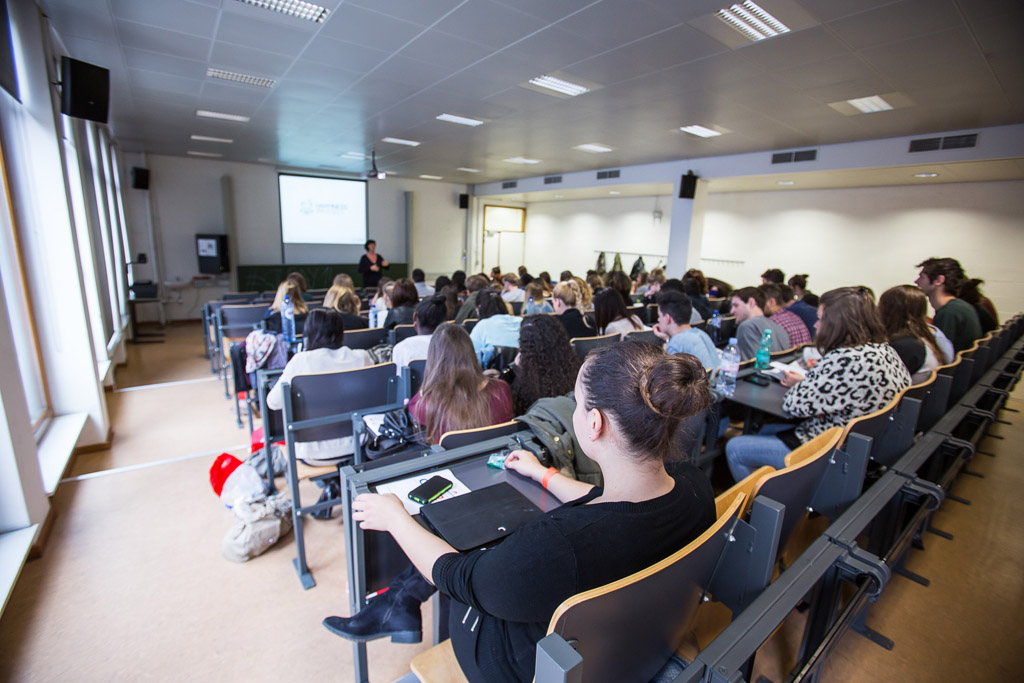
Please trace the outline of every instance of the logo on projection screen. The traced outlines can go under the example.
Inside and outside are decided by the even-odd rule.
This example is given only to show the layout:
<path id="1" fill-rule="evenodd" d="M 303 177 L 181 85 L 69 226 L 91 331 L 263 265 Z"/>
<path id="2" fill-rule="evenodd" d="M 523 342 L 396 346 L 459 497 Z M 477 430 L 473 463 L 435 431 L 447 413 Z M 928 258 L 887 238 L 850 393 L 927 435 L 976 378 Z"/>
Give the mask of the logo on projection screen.
<path id="1" fill-rule="evenodd" d="M 348 209 L 347 205 L 343 204 L 321 203 L 316 203 L 311 200 L 303 200 L 300 206 L 300 213 L 307 215 L 311 215 L 336 216 L 345 213 Z"/>

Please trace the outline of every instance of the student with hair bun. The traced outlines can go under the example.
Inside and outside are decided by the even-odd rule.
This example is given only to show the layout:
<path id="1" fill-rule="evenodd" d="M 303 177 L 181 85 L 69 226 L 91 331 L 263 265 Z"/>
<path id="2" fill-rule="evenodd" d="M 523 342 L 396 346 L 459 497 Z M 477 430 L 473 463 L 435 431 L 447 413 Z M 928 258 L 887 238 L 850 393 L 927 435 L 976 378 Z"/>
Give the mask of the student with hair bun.
<path id="1" fill-rule="evenodd" d="M 460 553 L 418 524 L 394 495 L 363 494 L 353 502 L 353 517 L 363 528 L 390 532 L 415 565 L 392 583 L 389 589 L 353 618 L 328 617 L 324 625 L 333 632 L 358 641 L 389 635 L 400 642 L 418 642 L 421 637 L 419 606 L 435 587 L 452 598 L 449 625 L 454 652 L 467 679 L 474 682 L 530 681 L 534 673 L 536 644 L 544 636 L 550 618 L 559 604 L 569 597 L 631 575 L 678 551 L 708 528 L 715 520 L 713 493 L 705 475 L 689 464 L 674 466 L 670 476 L 663 461 L 673 450 L 673 439 L 681 422 L 704 409 L 712 400 L 704 369 L 694 357 L 667 355 L 651 344 L 621 343 L 596 350 L 587 357 L 576 381 L 573 426 L 582 449 L 602 468 L 604 488 L 579 482 L 542 465 L 528 451 L 513 451 L 506 461 L 507 468 L 542 485 L 565 504 L 532 520 L 491 548 Z"/>

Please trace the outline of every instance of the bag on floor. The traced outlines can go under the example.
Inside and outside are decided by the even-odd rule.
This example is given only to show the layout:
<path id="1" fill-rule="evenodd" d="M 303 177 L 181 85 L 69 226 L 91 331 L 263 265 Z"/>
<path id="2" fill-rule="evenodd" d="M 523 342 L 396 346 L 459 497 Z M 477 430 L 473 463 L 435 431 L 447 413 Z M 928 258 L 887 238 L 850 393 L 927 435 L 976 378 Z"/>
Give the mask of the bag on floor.
<path id="1" fill-rule="evenodd" d="M 234 562 L 245 562 L 261 554 L 292 529 L 292 500 L 279 494 L 268 497 L 263 496 L 238 501 L 233 509 L 238 522 L 227 532 L 222 542 L 222 555 L 227 559 Z"/>
<path id="2" fill-rule="evenodd" d="M 272 443 L 270 448 L 274 476 L 283 476 L 286 470 L 287 460 L 283 446 L 276 443 Z M 257 473 L 264 481 L 267 477 L 267 473 L 265 449 L 261 448 L 251 454 L 246 461 Z"/>
<path id="3" fill-rule="evenodd" d="M 232 508 L 238 500 L 244 500 L 264 494 L 263 481 L 254 468 L 228 453 L 223 453 L 215 459 L 209 473 L 211 485 L 215 493 L 219 496 L 226 507 Z"/>

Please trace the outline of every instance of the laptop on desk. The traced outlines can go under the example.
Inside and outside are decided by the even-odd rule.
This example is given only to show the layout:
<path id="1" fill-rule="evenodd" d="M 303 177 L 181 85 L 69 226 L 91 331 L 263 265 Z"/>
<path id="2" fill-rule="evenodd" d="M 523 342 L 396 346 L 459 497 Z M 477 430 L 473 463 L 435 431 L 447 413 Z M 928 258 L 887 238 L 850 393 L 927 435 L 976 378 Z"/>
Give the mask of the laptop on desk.
<path id="1" fill-rule="evenodd" d="M 509 483 L 503 482 L 495 485 L 475 490 L 457 497 L 421 506 L 420 513 L 434 531 L 457 550 L 466 551 L 485 546 L 509 535 L 531 519 L 543 514 L 539 508 Z"/>

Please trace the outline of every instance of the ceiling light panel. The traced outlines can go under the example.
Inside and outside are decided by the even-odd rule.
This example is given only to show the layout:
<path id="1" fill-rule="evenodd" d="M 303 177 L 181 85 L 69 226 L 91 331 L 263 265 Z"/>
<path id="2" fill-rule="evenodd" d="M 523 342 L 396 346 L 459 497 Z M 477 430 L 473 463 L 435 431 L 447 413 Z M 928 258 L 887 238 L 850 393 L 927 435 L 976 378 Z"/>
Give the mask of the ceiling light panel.
<path id="1" fill-rule="evenodd" d="M 790 28 L 751 0 L 746 0 L 741 4 L 735 4 L 727 8 L 722 9 L 715 13 L 719 19 L 751 40 L 756 41 L 789 32 Z"/>
<path id="2" fill-rule="evenodd" d="M 479 120 L 446 113 L 436 116 L 437 121 L 438 120 L 449 122 L 472 127 L 479 126 L 486 122 Z"/>
<path id="3" fill-rule="evenodd" d="M 204 110 L 196 110 L 195 116 L 199 117 L 210 118 L 214 119 L 245 123 L 250 121 L 250 117 L 241 115 Z"/>
<path id="4" fill-rule="evenodd" d="M 863 113 L 873 113 L 892 110 L 894 107 L 881 97 L 876 95 L 868 97 L 846 100 L 849 104 Z"/>
<path id="5" fill-rule="evenodd" d="M 419 178 L 423 179 L 434 180 L 442 180 L 443 178 L 444 177 L 433 175 L 425 174 L 421 174 L 420 173 Z"/>
<path id="6" fill-rule="evenodd" d="M 326 8 L 303 0 L 238 0 L 245 4 L 273 11 L 290 16 L 322 24 L 326 19 L 330 11 Z"/>
<path id="7" fill-rule="evenodd" d="M 202 157 L 219 158 L 223 156 L 223 155 L 219 153 L 215 153 L 189 150 L 187 153 L 188 155 Z"/>
<path id="8" fill-rule="evenodd" d="M 404 139 L 389 137 L 385 137 L 380 140 L 383 142 L 413 147 L 418 147 L 421 143 L 417 141 L 408 140 Z"/>
<path id="9" fill-rule="evenodd" d="M 566 95 L 573 97 L 589 92 L 591 89 L 585 86 L 571 82 L 548 75 L 545 75 L 528 80 L 530 84 Z"/>
<path id="10" fill-rule="evenodd" d="M 226 144 L 233 144 L 233 139 L 196 135 L 192 134 L 190 137 L 191 140 L 205 142 L 210 142 Z"/>
<path id="11" fill-rule="evenodd" d="M 274 79 L 227 71 L 219 69 L 207 68 L 207 77 L 230 81 L 266 88 L 271 88 L 276 84 Z"/>
<path id="12" fill-rule="evenodd" d="M 587 143 L 579 145 L 573 147 L 573 149 L 586 152 L 595 153 L 607 153 L 613 151 L 613 148 L 596 143 Z"/>
<path id="13" fill-rule="evenodd" d="M 471 173 L 478 173 L 482 172 L 478 169 L 465 167 L 458 167 L 457 170 L 462 172 Z"/>
<path id="14" fill-rule="evenodd" d="M 509 163 L 523 164 L 527 164 L 531 165 L 540 163 L 540 160 L 536 159 L 527 158 L 521 157 L 513 157 L 502 160 Z"/>
<path id="15" fill-rule="evenodd" d="M 722 133 L 718 131 L 699 125 L 690 125 L 688 126 L 680 127 L 680 130 L 691 135 L 703 138 L 708 138 L 722 135 Z"/>

